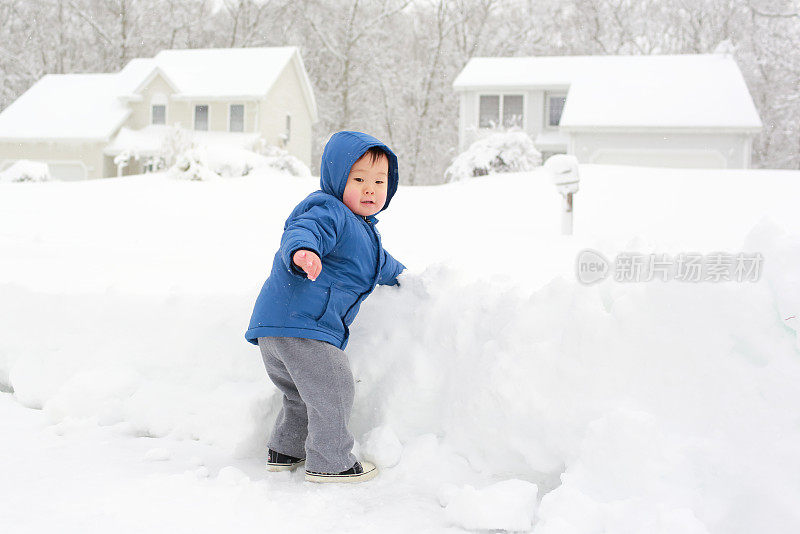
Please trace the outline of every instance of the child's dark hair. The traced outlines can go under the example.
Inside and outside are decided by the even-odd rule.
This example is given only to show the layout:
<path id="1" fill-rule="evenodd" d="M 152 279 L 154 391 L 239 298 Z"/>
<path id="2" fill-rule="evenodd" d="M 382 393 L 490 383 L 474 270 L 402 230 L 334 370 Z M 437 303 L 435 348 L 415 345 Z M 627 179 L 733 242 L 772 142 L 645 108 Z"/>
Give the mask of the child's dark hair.
<path id="1" fill-rule="evenodd" d="M 376 146 L 372 146 L 358 159 L 364 158 L 368 156 L 370 157 L 369 162 L 370 165 L 374 165 L 376 161 L 382 157 L 386 157 L 388 162 L 388 156 L 386 152 L 380 148 Z"/>

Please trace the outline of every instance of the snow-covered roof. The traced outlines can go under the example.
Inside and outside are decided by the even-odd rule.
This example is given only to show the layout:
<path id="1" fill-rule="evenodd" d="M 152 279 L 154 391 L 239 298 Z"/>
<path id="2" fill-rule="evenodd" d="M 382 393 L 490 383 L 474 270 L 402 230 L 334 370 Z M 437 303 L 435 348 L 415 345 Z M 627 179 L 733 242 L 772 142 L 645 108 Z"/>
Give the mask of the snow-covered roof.
<path id="1" fill-rule="evenodd" d="M 560 124 L 563 130 L 608 127 L 631 127 L 720 128 L 756 131 L 762 127 L 761 122 L 740 70 L 729 54 L 698 54 L 694 55 L 505 57 L 484 57 L 471 59 L 452 84 L 455 90 L 520 90 L 541 89 L 548 90 L 569 89 Z"/>
<path id="2" fill-rule="evenodd" d="M 266 94 L 297 50 L 297 47 L 272 47 L 268 48 L 204 49 L 163 50 L 152 58 L 138 58 L 128 63 L 120 73 L 123 90 L 130 94 L 135 93 L 140 86 L 157 66 L 162 71 L 170 83 L 174 84 L 178 96 L 206 98 L 238 96 L 260 97 Z"/>
<path id="3" fill-rule="evenodd" d="M 43 140 L 64 138 L 92 140 L 105 138 L 123 123 L 131 112 L 127 105 L 117 97 L 118 91 L 116 74 L 65 74 L 61 75 L 45 75 L 27 91 L 0 113 L 0 138 L 25 139 L 39 139 Z"/>
<path id="4" fill-rule="evenodd" d="M 289 62 L 295 62 L 312 120 L 316 120 L 316 102 L 297 47 L 272 47 L 263 48 L 163 50 L 153 58 L 138 58 L 131 60 L 119 73 L 46 75 L 9 106 L 0 113 L 0 139 L 29 139 L 33 140 L 66 139 L 106 140 L 121 126 L 130 113 L 126 100 L 132 98 L 158 73 L 176 90 L 171 99 L 192 99 L 259 98 L 265 96 Z"/>

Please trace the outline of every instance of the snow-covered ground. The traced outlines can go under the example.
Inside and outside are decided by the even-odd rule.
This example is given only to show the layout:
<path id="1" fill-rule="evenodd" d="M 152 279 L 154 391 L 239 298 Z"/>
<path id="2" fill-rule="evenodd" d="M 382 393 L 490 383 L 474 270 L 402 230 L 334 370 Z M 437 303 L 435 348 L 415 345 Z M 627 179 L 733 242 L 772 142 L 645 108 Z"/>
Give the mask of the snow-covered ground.
<path id="1" fill-rule="evenodd" d="M 0 343 L 1 499 L 4 522 L 18 532 L 209 532 L 213 531 L 390 532 L 532 531 L 537 534 L 618 533 L 790 533 L 800 531 L 800 388 L 800 347 L 796 332 L 800 310 L 800 172 L 686 170 L 583 166 L 581 189 L 575 198 L 575 236 L 560 236 L 560 197 L 542 172 L 485 177 L 436 187 L 401 187 L 379 225 L 386 248 L 408 267 L 400 287 L 380 287 L 361 308 L 347 350 L 357 382 L 352 425 L 358 454 L 377 463 L 382 474 L 370 483 L 348 487 L 306 484 L 300 472 L 275 474 L 264 471 L 265 441 L 281 401 L 263 369 L 258 350 L 242 338 L 256 295 L 270 267 L 285 219 L 294 204 L 317 187 L 317 181 L 265 171 L 251 177 L 192 183 L 151 175 L 97 181 L 0 184 Z M 765 260 L 759 282 L 603 282 L 588 286 L 576 281 L 575 260 L 586 247 L 612 258 L 619 253 L 760 252 Z"/>

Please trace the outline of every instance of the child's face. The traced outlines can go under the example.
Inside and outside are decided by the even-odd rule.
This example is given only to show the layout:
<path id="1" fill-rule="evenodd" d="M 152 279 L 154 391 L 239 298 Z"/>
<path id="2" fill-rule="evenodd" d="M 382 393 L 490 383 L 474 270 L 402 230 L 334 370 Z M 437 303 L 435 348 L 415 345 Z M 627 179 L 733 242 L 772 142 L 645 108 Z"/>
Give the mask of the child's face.
<path id="1" fill-rule="evenodd" d="M 382 155 L 373 163 L 369 162 L 371 157 L 367 154 L 353 164 L 349 174 L 343 195 L 343 201 L 348 208 L 356 214 L 362 216 L 374 215 L 382 209 L 386 200 L 388 184 L 388 158 Z"/>

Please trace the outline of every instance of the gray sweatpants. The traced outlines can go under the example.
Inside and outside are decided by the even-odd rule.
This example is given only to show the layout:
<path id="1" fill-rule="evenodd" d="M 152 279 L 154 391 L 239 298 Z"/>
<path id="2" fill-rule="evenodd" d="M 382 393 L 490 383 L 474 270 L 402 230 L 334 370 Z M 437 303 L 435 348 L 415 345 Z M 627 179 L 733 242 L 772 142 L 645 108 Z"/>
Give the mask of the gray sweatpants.
<path id="1" fill-rule="evenodd" d="M 352 467 L 356 460 L 352 452 L 354 439 L 347 427 L 354 399 L 354 381 L 345 352 L 326 342 L 311 339 L 287 337 L 259 337 L 258 343 L 267 372 L 270 378 L 283 394 L 283 404 L 269 441 L 269 448 L 283 454 L 306 459 L 306 470 L 325 473 L 339 473 Z"/>

